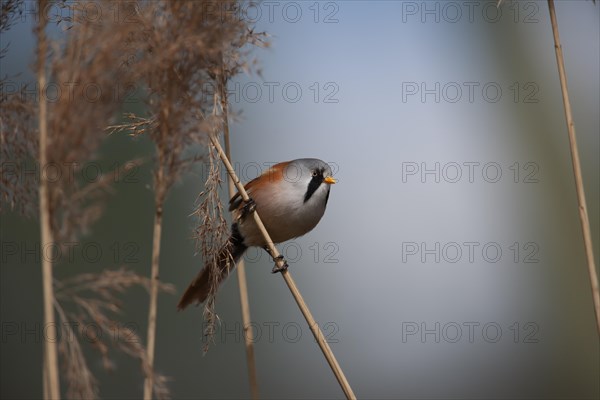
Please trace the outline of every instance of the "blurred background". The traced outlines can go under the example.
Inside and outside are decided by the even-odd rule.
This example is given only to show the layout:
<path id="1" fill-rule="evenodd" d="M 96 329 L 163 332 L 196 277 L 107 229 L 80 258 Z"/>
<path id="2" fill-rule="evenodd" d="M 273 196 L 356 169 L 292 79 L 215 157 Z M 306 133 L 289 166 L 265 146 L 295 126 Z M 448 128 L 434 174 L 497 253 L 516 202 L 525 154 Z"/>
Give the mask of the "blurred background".
<path id="1" fill-rule="evenodd" d="M 563 398 L 592 399 L 600 397 L 600 352 L 583 245 L 554 46 L 546 1 L 506 2 L 498 10 L 493 2 L 403 2 L 399 1 L 291 2 L 272 1 L 246 7 L 244 16 L 271 35 L 271 48 L 256 51 L 262 72 L 242 76 L 229 84 L 229 98 L 236 115 L 232 130 L 233 159 L 243 182 L 252 179 L 275 162 L 305 157 L 320 158 L 332 164 L 338 184 L 333 186 L 325 216 L 316 229 L 302 238 L 280 245 L 300 289 L 359 398 Z M 270 273 L 272 262 L 264 251 L 250 250 L 246 258 L 260 396 L 266 398 L 342 398 L 342 392 L 281 277 Z M 249 394 L 237 279 L 234 273 L 220 291 L 217 304 L 220 326 L 211 349 L 203 356 L 203 320 L 201 307 L 176 312 L 177 295 L 163 294 L 159 297 L 156 369 L 170 378 L 173 398 L 248 398 Z M 599 256 L 600 8 L 589 1 L 557 1 L 556 6 L 579 145 L 596 260 Z M 1 397 L 6 398 L 37 398 L 42 396 L 42 304 L 39 260 L 26 252 L 1 256 Z M 133 181 L 116 183 L 105 214 L 81 244 L 94 243 L 104 251 L 100 258 L 88 263 L 83 253 L 56 269 L 56 276 L 125 265 L 144 275 L 150 272 L 153 206 L 151 165 L 137 168 Z M 165 208 L 160 277 L 182 292 L 204 263 L 195 253 L 193 208 L 207 175 L 207 166 L 199 165 L 170 191 Z M 101 382 L 101 398 L 140 398 L 144 381 L 137 361 L 114 352 L 115 371 L 105 373 L 97 353 L 86 350 L 91 367 Z M 2 48 L 10 42 L 9 55 L 1 60 L 2 75 L 21 73 L 18 79 L 31 82 L 35 43 L 30 15 L 1 36 Z M 149 139 L 114 135 L 104 141 L 99 162 L 106 168 L 155 151 Z M 26 249 L 39 240 L 39 222 L 4 211 L 1 226 L 2 240 Z M 127 292 L 122 320 L 145 338 L 148 299 L 144 289 Z"/>

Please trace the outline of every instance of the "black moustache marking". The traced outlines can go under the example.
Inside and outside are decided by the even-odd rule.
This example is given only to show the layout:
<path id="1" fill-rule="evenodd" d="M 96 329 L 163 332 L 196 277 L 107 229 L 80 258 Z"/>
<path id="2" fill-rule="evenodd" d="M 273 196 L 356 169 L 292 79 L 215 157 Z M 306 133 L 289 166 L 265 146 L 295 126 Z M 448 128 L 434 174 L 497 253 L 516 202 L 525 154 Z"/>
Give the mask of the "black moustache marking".
<path id="1" fill-rule="evenodd" d="M 308 186 L 307 191 L 304 197 L 304 203 L 306 203 L 312 196 L 322 183 L 324 179 L 322 170 L 319 170 L 316 176 L 313 176 Z"/>

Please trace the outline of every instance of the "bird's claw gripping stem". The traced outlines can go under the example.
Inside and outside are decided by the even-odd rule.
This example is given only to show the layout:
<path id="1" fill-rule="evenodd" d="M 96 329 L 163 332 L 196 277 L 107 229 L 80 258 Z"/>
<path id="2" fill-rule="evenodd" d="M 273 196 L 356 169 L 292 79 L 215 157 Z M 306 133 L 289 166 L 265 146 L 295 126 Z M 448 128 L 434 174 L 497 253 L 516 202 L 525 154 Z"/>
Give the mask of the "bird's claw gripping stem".
<path id="1" fill-rule="evenodd" d="M 244 201 L 243 205 L 241 209 L 241 213 L 240 218 L 243 219 L 254 212 L 256 209 L 256 205 L 255 201 L 251 198 L 247 199 L 249 200 Z"/>
<path id="2" fill-rule="evenodd" d="M 274 257 L 269 246 L 267 245 L 265 246 L 264 247 L 265 251 L 272 257 L 275 264 L 272 270 L 273 274 L 287 270 L 289 266 L 286 261 L 283 255 L 279 255 L 276 257 Z"/>
<path id="3" fill-rule="evenodd" d="M 275 265 L 272 270 L 273 274 L 287 270 L 289 266 L 282 255 L 273 258 L 274 262 L 275 260 Z M 279 261 L 283 261 L 283 265 L 279 266 Z"/>

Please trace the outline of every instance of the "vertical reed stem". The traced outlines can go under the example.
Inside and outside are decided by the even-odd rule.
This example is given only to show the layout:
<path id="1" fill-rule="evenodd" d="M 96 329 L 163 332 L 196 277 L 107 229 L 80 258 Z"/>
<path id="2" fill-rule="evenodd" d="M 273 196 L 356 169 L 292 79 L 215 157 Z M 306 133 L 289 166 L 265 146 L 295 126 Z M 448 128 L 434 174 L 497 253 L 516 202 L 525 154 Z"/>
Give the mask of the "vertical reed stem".
<path id="1" fill-rule="evenodd" d="M 153 232 L 152 257 L 152 261 L 150 281 L 150 300 L 148 318 L 147 343 L 147 361 L 149 369 L 144 384 L 144 400 L 150 400 L 152 397 L 154 382 L 154 362 L 156 335 L 157 307 L 159 280 L 159 267 L 161 243 L 162 226 L 163 208 L 166 191 L 166 178 L 164 173 L 165 151 L 163 147 L 165 142 L 162 139 L 157 145 L 159 154 L 155 182 L 155 212 Z M 161 135 L 164 139 L 168 133 L 167 130 L 166 120 L 163 119 L 161 126 Z M 163 116 L 168 115 L 163 109 Z"/>
<path id="2" fill-rule="evenodd" d="M 244 261 L 242 258 L 238 263 L 237 268 L 237 272 L 241 306 L 245 344 L 247 365 L 251 395 L 252 399 L 258 399 L 259 397 L 256 367 L 254 351 L 254 340 L 253 331 L 250 326 L 251 322 L 248 292 Z M 228 120 L 228 101 L 227 97 L 225 69 L 223 65 L 220 77 L 219 86 L 219 90 L 224 123 L 224 136 L 225 150 L 227 158 L 231 160 L 230 134 Z M 228 175 L 228 187 L 229 199 L 235 194 L 235 186 L 231 176 Z"/>
<path id="3" fill-rule="evenodd" d="M 576 137 L 575 128 L 569 96 L 568 92 L 566 72 L 564 64 L 564 60 L 559 35 L 558 24 L 553 0 L 548 0 L 549 11 L 553 33 L 558 70 L 560 80 L 563 102 L 567 126 L 577 195 L 579 205 L 578 209 L 579 213 L 590 280 L 598 333 L 600 334 L 600 293 L 598 280 L 593 251 L 593 246 L 585 195 L 579 155 Z"/>
<path id="4" fill-rule="evenodd" d="M 43 255 L 43 250 L 54 243 L 51 227 L 48 180 L 44 173 L 47 162 L 48 132 L 46 91 L 45 90 L 47 82 L 46 75 L 47 40 L 45 29 L 47 24 L 46 1 L 40 0 L 39 5 L 37 33 L 38 43 L 38 69 L 39 115 L 39 167 L 40 173 L 39 206 L 41 230 L 42 270 L 44 309 L 44 329 L 45 335 L 44 348 L 45 352 L 43 377 L 44 383 L 44 395 L 46 399 L 60 399 L 60 391 L 58 369 L 58 360 L 57 341 L 58 335 L 54 309 L 53 267 L 51 259 Z"/>
<path id="5" fill-rule="evenodd" d="M 150 301 L 148 319 L 147 344 L 147 361 L 150 368 L 146 377 L 144 387 L 144 400 L 151 400 L 154 382 L 153 372 L 155 348 L 156 332 L 157 306 L 159 270 L 160 246 L 162 227 L 162 204 L 157 204 L 154 221 L 153 236 L 153 244 L 152 261 L 150 285 Z"/>

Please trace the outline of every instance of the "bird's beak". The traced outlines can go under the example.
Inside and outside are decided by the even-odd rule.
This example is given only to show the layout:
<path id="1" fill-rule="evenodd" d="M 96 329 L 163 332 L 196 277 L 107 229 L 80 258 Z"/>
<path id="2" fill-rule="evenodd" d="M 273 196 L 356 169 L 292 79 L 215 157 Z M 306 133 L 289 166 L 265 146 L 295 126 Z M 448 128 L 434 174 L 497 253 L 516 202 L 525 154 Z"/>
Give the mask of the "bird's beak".
<path id="1" fill-rule="evenodd" d="M 328 184 L 335 184 L 337 182 L 333 177 L 329 176 L 328 175 L 325 179 L 324 177 L 324 182 Z"/>

